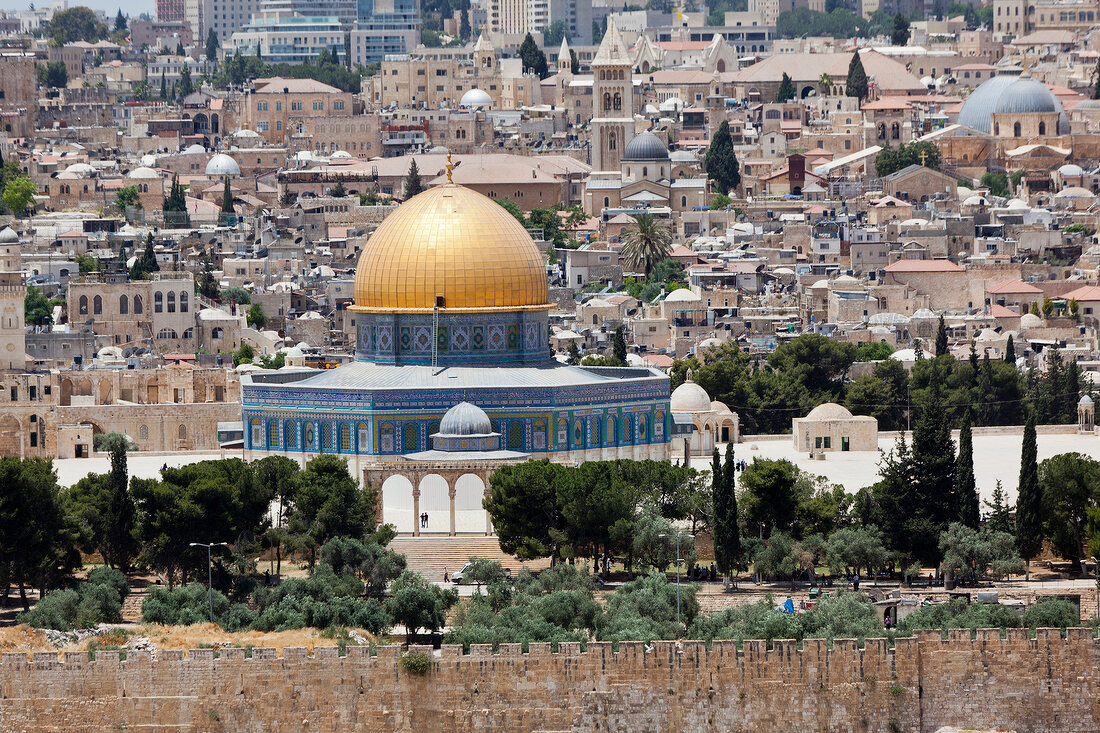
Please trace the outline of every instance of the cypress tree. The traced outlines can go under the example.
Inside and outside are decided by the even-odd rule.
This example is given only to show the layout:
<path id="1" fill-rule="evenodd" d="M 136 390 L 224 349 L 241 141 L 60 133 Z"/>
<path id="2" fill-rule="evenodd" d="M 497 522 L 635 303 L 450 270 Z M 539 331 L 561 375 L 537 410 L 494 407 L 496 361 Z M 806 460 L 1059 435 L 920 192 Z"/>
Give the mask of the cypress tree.
<path id="1" fill-rule="evenodd" d="M 106 563 L 124 572 L 129 572 L 130 563 L 136 552 L 136 545 L 133 535 L 135 516 L 135 506 L 128 489 L 127 448 L 125 439 L 120 439 L 111 446 L 110 454 L 111 468 L 108 478 L 110 489 L 110 496 L 103 552 Z"/>
<path id="2" fill-rule="evenodd" d="M 740 541 L 737 524 L 737 510 L 733 484 L 734 465 L 732 444 L 727 444 L 725 469 L 716 446 L 713 450 L 712 459 L 712 471 L 713 539 L 716 564 L 718 571 L 728 578 L 734 572 L 740 553 Z"/>
<path id="3" fill-rule="evenodd" d="M 721 193 L 727 194 L 738 186 L 741 180 L 738 163 L 729 129 L 728 121 L 723 120 L 718 130 L 713 136 L 705 157 L 704 166 L 707 176 L 716 186 Z"/>
<path id="4" fill-rule="evenodd" d="M 859 52 L 857 50 L 854 54 L 849 66 L 845 89 L 846 96 L 858 98 L 861 102 L 869 97 L 869 92 L 867 76 L 861 61 Z"/>
<path id="5" fill-rule="evenodd" d="M 942 312 L 939 318 L 935 344 L 935 354 L 937 357 L 949 354 L 947 333 L 946 329 L 945 320 Z"/>
<path id="6" fill-rule="evenodd" d="M 726 449 L 723 480 L 726 497 L 725 517 L 726 533 L 726 552 L 734 571 L 739 567 L 743 551 L 740 536 L 738 509 L 736 494 L 736 463 L 733 442 L 727 442 Z"/>
<path id="7" fill-rule="evenodd" d="M 404 181 L 404 186 L 405 200 L 409 199 L 423 191 L 423 187 L 415 159 L 412 159 L 410 166 Z"/>
<path id="8" fill-rule="evenodd" d="M 167 86 L 166 79 L 165 70 L 162 69 L 162 74 L 160 84 L 160 95 L 162 99 L 167 99 Z"/>
<path id="9" fill-rule="evenodd" d="M 613 356 L 620 366 L 626 366 L 627 348 L 623 328 L 620 324 L 616 329 L 613 335 L 612 343 L 613 349 Z"/>
<path id="10" fill-rule="evenodd" d="M 236 214 L 233 205 L 233 199 L 231 191 L 230 180 L 228 176 L 225 176 L 224 181 L 224 187 L 221 208 L 221 212 L 225 214 Z"/>
<path id="11" fill-rule="evenodd" d="M 1064 396 L 1062 422 L 1069 425 L 1077 421 L 1077 403 L 1080 397 L 1081 385 L 1080 387 L 1081 371 L 1075 356 L 1069 362 L 1064 370 L 1063 379 L 1063 392 Z"/>
<path id="12" fill-rule="evenodd" d="M 960 430 L 958 455 L 956 463 L 956 492 L 958 503 L 958 521 L 971 528 L 977 530 L 980 522 L 980 512 L 979 499 L 974 475 L 971 418 L 968 410 L 964 416 Z"/>
<path id="13" fill-rule="evenodd" d="M 1034 413 L 1029 413 L 1024 429 L 1023 435 L 1016 515 L 1016 544 L 1021 556 L 1028 562 L 1028 578 L 1030 561 L 1041 549 L 1043 539 L 1042 518 L 1042 499 L 1038 476 L 1035 418 Z"/>
<path id="14" fill-rule="evenodd" d="M 1016 358 L 1013 336 L 1011 334 L 1008 336 L 1005 354 L 1004 361 L 1015 364 Z"/>
<path id="15" fill-rule="evenodd" d="M 912 455 L 912 489 L 915 501 L 916 519 L 924 519 L 924 524 L 914 524 L 914 532 L 923 535 L 923 540 L 916 540 L 917 557 L 925 561 L 939 561 L 939 552 L 937 538 L 950 522 L 957 518 L 958 501 L 955 495 L 955 447 L 950 435 L 950 425 L 938 385 L 933 385 L 927 402 L 923 405 L 913 431 Z"/>
<path id="16" fill-rule="evenodd" d="M 784 72 L 776 95 L 776 102 L 782 103 L 794 99 L 796 95 L 796 91 L 792 80 L 786 72 Z"/>

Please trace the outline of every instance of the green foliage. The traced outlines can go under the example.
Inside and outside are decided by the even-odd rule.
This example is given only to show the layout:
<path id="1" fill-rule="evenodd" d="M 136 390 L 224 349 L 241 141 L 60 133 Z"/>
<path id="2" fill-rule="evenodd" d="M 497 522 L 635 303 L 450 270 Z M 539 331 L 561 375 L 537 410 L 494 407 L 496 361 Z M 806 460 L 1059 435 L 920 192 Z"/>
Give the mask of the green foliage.
<path id="1" fill-rule="evenodd" d="M 109 491 L 104 538 L 100 549 L 107 564 L 124 573 L 130 571 L 133 558 L 138 554 L 139 548 L 134 535 L 135 529 L 135 506 L 129 491 L 129 479 L 127 465 L 127 441 L 124 436 L 120 436 L 109 444 L 111 469 L 107 476 Z"/>
<path id="2" fill-rule="evenodd" d="M 627 227 L 623 234 L 623 245 L 620 252 L 620 258 L 625 268 L 635 272 L 642 272 L 648 278 L 659 262 L 669 257 L 672 247 L 672 230 L 667 223 L 650 214 L 643 213 L 634 215 L 635 223 Z"/>
<path id="3" fill-rule="evenodd" d="M 784 459 L 763 459 L 755 458 L 741 474 L 739 503 L 740 515 L 745 526 L 752 528 L 762 527 L 763 534 L 769 534 L 777 530 L 788 531 L 793 527 L 798 503 L 796 486 L 800 471 L 793 463 Z"/>
<path id="4" fill-rule="evenodd" d="M 718 192 L 724 195 L 737 188 L 741 180 L 740 167 L 737 159 L 729 129 L 728 121 L 722 120 L 718 130 L 712 138 L 704 159 L 704 168 L 708 177 L 714 184 Z"/>
<path id="5" fill-rule="evenodd" d="M 120 210 L 124 210 L 128 207 L 143 208 L 137 186 L 133 185 L 120 188 L 116 195 L 116 204 Z"/>
<path id="6" fill-rule="evenodd" d="M 850 62 L 846 82 L 845 92 L 846 96 L 858 98 L 861 102 L 869 96 L 868 81 L 860 56 L 858 49 L 854 54 Z M 885 175 L 880 170 L 878 174 Z"/>
<path id="7" fill-rule="evenodd" d="M 940 536 L 939 545 L 943 556 L 941 568 L 957 573 L 973 573 L 979 576 L 985 575 L 988 568 L 994 577 L 1002 577 L 1024 571 L 1024 561 L 1017 555 L 1012 535 L 985 528 L 977 531 L 958 522 L 951 524 Z"/>
<path id="8" fill-rule="evenodd" d="M 50 20 L 48 29 L 51 39 L 58 45 L 62 46 L 78 41 L 94 43 L 108 36 L 108 30 L 105 24 L 98 20 L 93 10 L 83 6 L 76 6 L 54 13 Z"/>
<path id="9" fill-rule="evenodd" d="M 65 88 L 68 83 L 68 74 L 66 64 L 62 61 L 57 61 L 38 66 L 38 82 L 40 87 L 47 88 Z"/>
<path id="10" fill-rule="evenodd" d="M 162 212 L 166 228 L 191 228 L 190 219 L 187 211 L 186 194 L 183 185 L 179 183 L 178 175 L 174 173 L 168 194 L 163 199 Z"/>
<path id="11" fill-rule="evenodd" d="M 1010 194 L 1008 176 L 1003 172 L 988 171 L 981 176 L 980 183 L 983 187 L 987 187 L 992 195 L 1002 197 L 1008 197 Z"/>
<path id="12" fill-rule="evenodd" d="M 1011 608 L 998 604 L 972 604 L 961 598 L 953 598 L 945 603 L 923 607 L 908 616 L 899 623 L 897 629 L 899 636 L 909 636 L 917 629 L 940 629 L 945 635 L 948 629 L 969 629 L 973 631 L 979 628 L 1017 628 L 1021 626 L 1021 619 Z"/>
<path id="13" fill-rule="evenodd" d="M 657 263 L 653 271 L 646 279 L 638 280 L 629 276 L 623 280 L 625 288 L 631 296 L 646 302 L 650 302 L 657 298 L 663 288 L 667 293 L 687 286 L 683 283 L 686 279 L 683 263 L 673 258 L 666 258 Z"/>
<path id="14" fill-rule="evenodd" d="M 155 254 L 153 234 L 150 232 L 146 237 L 145 247 L 140 258 L 137 259 L 131 269 L 130 276 L 132 280 L 136 280 L 149 279 L 149 275 L 160 270 L 160 266 Z"/>
<path id="15" fill-rule="evenodd" d="M 568 27 L 564 20 L 558 19 L 549 24 L 543 31 L 543 43 L 545 48 L 559 48 L 562 41 L 566 36 L 568 32 Z"/>
<path id="16" fill-rule="evenodd" d="M 457 601 L 458 595 L 456 590 L 445 590 L 427 581 L 422 575 L 406 569 L 394 582 L 391 589 L 392 595 L 386 603 L 386 609 L 394 621 L 405 626 L 409 639 L 421 628 L 433 632 L 442 628 L 446 620 L 446 613 Z"/>
<path id="17" fill-rule="evenodd" d="M 1042 461 L 1038 467 L 1039 486 L 1042 498 L 1041 508 L 1044 532 L 1050 539 L 1054 549 L 1060 556 L 1080 563 L 1085 558 L 1088 516 L 1089 510 L 1100 506 L 1100 461 L 1080 453 L 1064 453 Z M 1096 547 L 1089 549 L 1096 555 Z"/>
<path id="18" fill-rule="evenodd" d="M 422 676 L 426 675 L 430 671 L 432 664 L 431 658 L 428 654 L 420 653 L 409 653 L 403 655 L 401 658 L 402 667 L 411 674 Z"/>
<path id="19" fill-rule="evenodd" d="M 578 226 L 586 221 L 587 217 L 580 207 L 544 209 L 534 208 L 525 214 L 523 209 L 515 202 L 506 198 L 495 198 L 496 202 L 503 207 L 526 228 L 532 230 L 541 230 L 543 239 L 552 242 L 557 248 L 574 248 L 578 246 L 571 232 Z"/>
<path id="20" fill-rule="evenodd" d="M 672 523 L 662 515 L 655 506 L 646 505 L 632 523 L 632 557 L 643 568 L 650 568 L 662 573 L 677 561 L 677 544 L 676 537 L 680 533 L 679 554 L 681 564 L 693 565 L 698 559 L 693 538 L 689 535 L 684 535 L 673 528 Z"/>
<path id="21" fill-rule="evenodd" d="M 972 529 L 977 529 L 980 523 L 980 507 L 974 472 L 973 459 L 972 430 L 969 415 L 966 415 L 960 430 L 959 449 L 956 467 L 956 494 L 958 501 L 958 520 L 964 525 Z"/>
<path id="22" fill-rule="evenodd" d="M 912 165 L 922 165 L 930 169 L 939 170 L 942 165 L 942 155 L 936 145 L 929 141 L 915 141 L 902 144 L 897 148 L 884 147 L 878 154 L 875 160 L 876 170 L 879 176 L 886 176 Z M 922 163 L 922 153 L 924 158 Z"/>
<path id="23" fill-rule="evenodd" d="M 424 190 L 423 186 L 415 158 L 411 162 L 406 176 L 404 180 L 404 195 L 406 200 L 416 196 Z"/>
<path id="24" fill-rule="evenodd" d="M 232 354 L 234 367 L 236 367 L 243 363 L 252 363 L 255 356 L 254 348 L 249 343 L 242 343 L 239 349 Z"/>
<path id="25" fill-rule="evenodd" d="M 361 488 L 350 474 L 346 460 L 333 455 L 321 454 L 312 459 L 298 476 L 293 508 L 289 516 L 289 529 L 298 539 L 299 545 L 309 552 L 311 566 L 315 560 L 317 549 L 331 538 L 339 536 L 361 538 L 374 529 L 373 520 L 374 495 L 372 491 Z"/>
<path id="26" fill-rule="evenodd" d="M 50 299 L 44 295 L 41 289 L 33 285 L 28 285 L 24 301 L 25 318 L 27 325 L 42 326 L 52 324 L 53 305 Z"/>
<path id="27" fill-rule="evenodd" d="M 849 576 L 864 570 L 869 574 L 884 565 L 888 556 L 881 533 L 876 526 L 871 525 L 864 527 L 849 527 L 839 529 L 829 535 L 826 546 L 825 563 L 834 575 Z"/>
<path id="28" fill-rule="evenodd" d="M 258 330 L 263 330 L 267 323 L 267 318 L 260 303 L 252 304 L 247 312 L 246 319 L 248 325 Z"/>
<path id="29" fill-rule="evenodd" d="M 215 86 L 223 88 L 229 85 L 241 86 L 254 79 L 277 77 L 300 79 L 311 79 L 337 88 L 344 92 L 358 94 L 361 90 L 361 81 L 368 69 L 358 64 L 351 69 L 338 62 L 325 50 L 320 54 L 315 62 L 296 64 L 265 64 L 261 58 L 254 55 L 243 55 L 237 49 L 232 55 L 226 54 L 219 69 L 214 75 L 212 81 Z"/>
<path id="30" fill-rule="evenodd" d="M 121 623 L 122 600 L 130 593 L 125 575 L 113 569 L 101 567 L 89 573 L 87 580 L 73 589 L 56 590 L 48 594 L 37 603 L 33 609 L 19 616 L 19 622 L 35 627 L 66 631 L 76 628 L 91 628 L 103 623 Z"/>
<path id="31" fill-rule="evenodd" d="M 1079 625 L 1081 621 L 1077 607 L 1069 601 L 1061 598 L 1051 597 L 1042 597 L 1026 609 L 1021 620 L 1023 626 L 1031 629 L 1040 628 L 1065 628 Z"/>
<path id="32" fill-rule="evenodd" d="M 709 206 L 710 210 L 720 210 L 732 205 L 732 199 L 727 194 L 719 192 L 713 198 Z"/>
<path id="33" fill-rule="evenodd" d="M 685 627 L 690 627 L 699 612 L 695 586 L 687 584 L 680 585 L 680 613 L 682 621 L 677 624 L 677 587 L 675 583 L 670 583 L 664 574 L 652 573 L 620 586 L 608 599 L 606 610 L 597 623 L 597 639 L 604 641 L 643 640 L 678 638 L 683 636 Z"/>
<path id="34" fill-rule="evenodd" d="M 217 58 L 217 53 L 220 47 L 220 43 L 217 35 L 212 26 L 209 30 L 205 45 L 205 55 L 208 61 L 215 61 Z"/>
<path id="35" fill-rule="evenodd" d="M 716 565 L 719 572 L 727 576 L 743 565 L 743 551 L 740 534 L 739 511 L 736 493 L 736 464 L 733 443 L 729 442 L 726 447 L 725 464 L 720 461 L 717 446 L 712 455 L 711 489 L 713 511 L 712 532 Z"/>
<path id="36" fill-rule="evenodd" d="M 798 38 L 806 34 L 817 36 L 829 36 L 835 38 L 850 38 L 864 35 L 869 26 L 868 22 L 848 9 L 839 8 L 824 12 L 801 7 L 779 13 L 776 23 L 776 33 L 781 38 Z"/>
<path id="37" fill-rule="evenodd" d="M 861 344 L 857 347 L 855 358 L 856 362 L 881 361 L 887 359 L 894 352 L 894 348 L 884 341 Z"/>
<path id="38" fill-rule="evenodd" d="M 541 79 L 546 78 L 549 74 L 547 62 L 545 55 L 535 42 L 531 34 L 528 32 L 520 46 L 518 55 L 522 62 L 522 68 L 525 73 L 534 73 Z"/>
<path id="39" fill-rule="evenodd" d="M 902 46 L 906 45 L 910 37 L 910 24 L 909 20 L 905 15 L 898 13 L 893 20 L 893 27 L 891 33 L 891 44 L 895 46 Z"/>
<path id="40" fill-rule="evenodd" d="M 251 300 L 251 295 L 249 291 L 239 286 L 235 286 L 224 289 L 221 293 L 221 299 L 227 301 L 240 305 L 250 304 Z"/>
<path id="41" fill-rule="evenodd" d="M 781 103 L 795 99 L 798 94 L 790 77 L 784 71 L 776 95 L 776 102 Z"/>
<path id="42" fill-rule="evenodd" d="M 506 578 L 506 572 L 500 561 L 470 556 L 469 565 L 465 570 L 462 579 L 462 583 L 474 583 L 480 591 L 481 586 L 504 582 Z"/>
<path id="43" fill-rule="evenodd" d="M 37 186 L 27 178 L 16 178 L 7 182 L 3 189 L 2 197 L 5 204 L 12 213 L 16 215 L 22 214 L 32 202 L 34 197 L 37 193 Z"/>
<path id="44" fill-rule="evenodd" d="M 1021 457 L 1021 465 L 1017 492 L 1016 521 L 1016 542 L 1020 555 L 1026 560 L 1033 558 L 1041 548 L 1043 536 L 1043 494 L 1040 486 L 1038 469 L 1035 418 L 1033 414 L 1029 414 L 1024 428 Z"/>
<path id="45" fill-rule="evenodd" d="M 209 601 L 208 588 L 198 583 L 173 588 L 162 586 L 153 587 L 142 604 L 142 622 L 169 625 L 192 625 L 209 621 Z M 213 608 L 215 620 L 227 617 L 230 605 L 228 598 L 216 589 L 213 593 Z"/>

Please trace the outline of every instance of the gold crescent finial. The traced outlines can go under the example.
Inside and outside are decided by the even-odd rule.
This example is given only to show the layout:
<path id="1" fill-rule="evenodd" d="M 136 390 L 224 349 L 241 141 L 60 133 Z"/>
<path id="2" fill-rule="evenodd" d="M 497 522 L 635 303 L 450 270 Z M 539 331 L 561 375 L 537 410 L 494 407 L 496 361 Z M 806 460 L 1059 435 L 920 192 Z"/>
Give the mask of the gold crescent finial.
<path id="1" fill-rule="evenodd" d="M 448 183 L 453 183 L 452 174 L 453 166 L 451 154 L 448 150 L 447 156 L 446 171 L 447 179 Z"/>

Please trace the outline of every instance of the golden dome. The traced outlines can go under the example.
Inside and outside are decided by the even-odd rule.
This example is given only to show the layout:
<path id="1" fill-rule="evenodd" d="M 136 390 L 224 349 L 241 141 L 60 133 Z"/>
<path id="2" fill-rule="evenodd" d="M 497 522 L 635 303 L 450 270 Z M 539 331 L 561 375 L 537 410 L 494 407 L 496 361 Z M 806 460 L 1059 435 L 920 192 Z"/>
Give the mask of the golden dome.
<path id="1" fill-rule="evenodd" d="M 548 310 L 548 288 L 543 256 L 523 226 L 506 210 L 490 198 L 470 189 L 450 183 L 430 189 L 408 200 L 386 218 L 370 238 L 357 264 L 353 311 L 366 312 L 431 311 L 440 295 L 447 310 L 497 309 L 502 310 Z"/>

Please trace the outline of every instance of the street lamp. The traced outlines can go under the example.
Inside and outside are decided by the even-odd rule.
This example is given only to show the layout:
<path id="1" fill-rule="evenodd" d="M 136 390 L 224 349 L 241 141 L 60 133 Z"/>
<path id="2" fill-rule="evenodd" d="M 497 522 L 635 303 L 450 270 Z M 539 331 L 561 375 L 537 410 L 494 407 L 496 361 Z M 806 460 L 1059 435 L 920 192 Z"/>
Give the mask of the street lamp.
<path id="1" fill-rule="evenodd" d="M 1094 572 L 1096 584 L 1097 612 L 1097 618 L 1100 618 L 1100 561 L 1095 555 L 1091 558 L 1096 566 Z"/>
<path id="2" fill-rule="evenodd" d="M 681 561 L 680 552 L 680 539 L 683 533 L 678 532 L 674 535 L 670 535 L 666 533 L 662 533 L 657 536 L 662 537 L 667 537 L 674 536 L 676 543 L 676 584 L 677 606 L 677 623 L 679 626 L 681 613 L 680 609 L 681 605 L 680 596 L 680 573 L 679 566 Z"/>
<path id="3" fill-rule="evenodd" d="M 209 604 L 210 622 L 213 623 L 213 609 L 212 586 L 212 575 L 211 552 L 212 547 L 219 546 L 224 546 L 228 547 L 229 543 L 224 542 L 212 543 L 203 543 L 193 542 L 188 545 L 192 547 L 198 546 L 207 548 L 208 560 L 208 588 Z"/>

